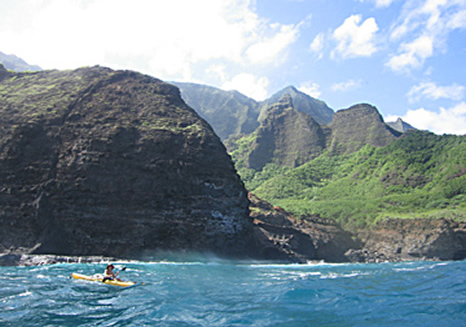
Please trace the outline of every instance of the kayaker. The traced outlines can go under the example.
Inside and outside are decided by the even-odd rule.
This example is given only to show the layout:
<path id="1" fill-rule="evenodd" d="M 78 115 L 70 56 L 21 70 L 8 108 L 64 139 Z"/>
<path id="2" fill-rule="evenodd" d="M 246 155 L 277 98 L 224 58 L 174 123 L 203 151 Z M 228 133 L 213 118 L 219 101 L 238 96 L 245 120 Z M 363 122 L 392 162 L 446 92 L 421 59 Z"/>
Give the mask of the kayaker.
<path id="1" fill-rule="evenodd" d="M 107 280 L 115 280 L 122 281 L 121 279 L 117 278 L 117 277 L 120 272 L 119 270 L 115 275 L 115 272 L 112 270 L 115 268 L 113 264 L 109 263 L 111 264 L 108 264 L 105 270 L 104 275 L 104 281 Z"/>

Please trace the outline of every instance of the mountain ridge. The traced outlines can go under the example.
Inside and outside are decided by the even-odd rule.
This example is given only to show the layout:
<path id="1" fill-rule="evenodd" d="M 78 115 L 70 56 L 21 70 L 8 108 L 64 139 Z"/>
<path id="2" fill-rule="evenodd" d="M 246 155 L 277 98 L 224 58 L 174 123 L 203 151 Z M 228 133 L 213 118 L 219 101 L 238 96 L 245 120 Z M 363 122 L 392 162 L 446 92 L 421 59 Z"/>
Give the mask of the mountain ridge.
<path id="1" fill-rule="evenodd" d="M 333 110 L 326 105 L 323 101 L 313 98 L 298 90 L 293 86 L 289 86 L 277 92 L 269 98 L 263 101 L 257 101 L 248 97 L 237 91 L 226 91 L 210 86 L 193 83 L 189 83 L 171 82 L 180 88 L 183 99 L 203 117 L 209 122 L 220 137 L 224 141 L 233 136 L 252 133 L 258 127 L 264 118 L 268 107 L 278 101 L 286 94 L 290 95 L 295 108 L 299 112 L 303 112 L 308 114 L 319 123 L 325 125 L 329 124 L 333 115 Z M 202 98 L 198 97 L 202 94 Z"/>
<path id="2" fill-rule="evenodd" d="M 251 151 L 247 160 L 247 167 L 256 170 L 261 170 L 268 163 L 275 163 L 281 166 L 286 166 L 295 167 L 303 164 L 321 154 L 325 146 L 326 139 L 324 130 L 310 115 L 296 110 L 291 95 L 285 94 L 279 101 L 268 107 L 266 111 L 259 127 L 255 133 L 256 137 L 253 143 L 251 143 Z"/>
<path id="3" fill-rule="evenodd" d="M 180 89 L 181 95 L 187 104 L 196 110 L 200 115 L 208 121 L 222 140 L 227 138 L 232 135 L 250 133 L 258 126 L 256 108 L 256 101 L 244 95 L 237 91 L 223 91 L 217 88 L 201 84 L 170 82 Z"/>
<path id="4" fill-rule="evenodd" d="M 2 63 L 5 67 L 6 68 L 17 72 L 30 71 L 39 71 L 43 69 L 37 65 L 31 65 L 29 64 L 21 58 L 15 55 L 11 54 L 9 55 L 4 53 L 0 51 L 0 63 Z"/>
<path id="5" fill-rule="evenodd" d="M 225 141 L 226 146 L 236 163 L 236 167 L 242 176 L 251 174 L 246 172 L 249 168 L 254 171 L 252 174 L 259 172 L 268 164 L 272 164 L 294 168 L 298 167 L 328 151 L 334 155 L 341 155 L 353 153 L 368 144 L 378 147 L 386 146 L 403 134 L 393 129 L 385 123 L 377 108 L 368 104 L 360 104 L 335 112 L 331 125 L 322 125 L 318 123 L 307 113 L 297 111 L 290 95 L 285 94 L 280 100 L 267 108 L 263 113 L 263 118 L 258 128 L 251 134 L 230 139 Z"/>
<path id="6" fill-rule="evenodd" d="M 394 129 L 398 131 L 403 133 L 408 131 L 411 130 L 416 130 L 416 128 L 402 120 L 399 116 L 395 122 L 387 122 L 388 125 Z"/>
<path id="7" fill-rule="evenodd" d="M 259 122 L 264 119 L 265 112 L 269 106 L 278 101 L 285 95 L 289 95 L 290 96 L 297 111 L 305 113 L 312 117 L 317 122 L 322 125 L 327 125 L 331 123 L 334 112 L 335 111 L 328 107 L 324 101 L 316 99 L 298 90 L 295 86 L 289 85 L 271 96 L 265 100 L 260 102 L 260 107 Z"/>

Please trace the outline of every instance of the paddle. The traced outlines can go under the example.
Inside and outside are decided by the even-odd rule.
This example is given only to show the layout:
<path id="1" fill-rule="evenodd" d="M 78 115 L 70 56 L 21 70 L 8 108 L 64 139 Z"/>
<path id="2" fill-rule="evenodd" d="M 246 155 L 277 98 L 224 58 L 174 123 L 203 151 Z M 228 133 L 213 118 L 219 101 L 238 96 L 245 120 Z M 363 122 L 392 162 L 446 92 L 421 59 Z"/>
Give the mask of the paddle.
<path id="1" fill-rule="evenodd" d="M 124 267 L 118 271 L 115 275 L 115 278 L 118 276 L 121 271 L 125 271 L 127 267 Z"/>

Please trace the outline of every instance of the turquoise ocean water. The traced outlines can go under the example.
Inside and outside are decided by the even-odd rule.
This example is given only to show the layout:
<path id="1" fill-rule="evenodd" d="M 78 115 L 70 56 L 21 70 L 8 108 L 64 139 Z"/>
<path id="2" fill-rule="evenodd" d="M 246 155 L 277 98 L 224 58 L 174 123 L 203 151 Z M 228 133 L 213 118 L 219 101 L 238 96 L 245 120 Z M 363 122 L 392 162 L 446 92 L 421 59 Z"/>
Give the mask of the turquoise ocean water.
<path id="1" fill-rule="evenodd" d="M 466 261 L 456 262 L 422 262 L 367 264 L 337 264 L 280 265 L 243 263 L 217 260 L 198 262 L 120 262 L 115 265 L 128 267 L 121 275 L 125 279 L 143 283 L 129 288 L 120 288 L 99 283 L 74 280 L 69 278 L 71 271 L 86 274 L 101 273 L 105 267 L 103 263 L 87 264 L 63 264 L 29 267 L 0 267 L 0 326 L 359 326 L 466 326 Z"/>

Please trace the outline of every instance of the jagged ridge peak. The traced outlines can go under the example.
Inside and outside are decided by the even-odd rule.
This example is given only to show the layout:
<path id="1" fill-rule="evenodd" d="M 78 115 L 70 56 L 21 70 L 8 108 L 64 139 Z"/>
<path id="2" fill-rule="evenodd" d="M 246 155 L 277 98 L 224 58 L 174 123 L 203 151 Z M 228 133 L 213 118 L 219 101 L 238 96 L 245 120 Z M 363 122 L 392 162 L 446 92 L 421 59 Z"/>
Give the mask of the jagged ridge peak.
<path id="1" fill-rule="evenodd" d="M 279 91 L 274 94 L 269 98 L 260 103 L 260 112 L 258 120 L 260 121 L 265 119 L 267 108 L 274 103 L 278 101 L 286 94 L 290 95 L 293 101 L 293 105 L 297 111 L 306 113 L 309 115 L 321 125 L 326 125 L 330 123 L 332 119 L 334 112 L 324 101 L 316 99 L 300 91 L 293 86 L 288 86 L 283 89 Z"/>
<path id="2" fill-rule="evenodd" d="M 398 131 L 403 133 L 408 131 L 409 130 L 416 130 L 416 128 L 402 120 L 399 116 L 395 122 L 387 122 L 388 125 L 394 129 Z"/>
<path id="3" fill-rule="evenodd" d="M 321 124 L 326 125 L 331 122 L 334 111 L 330 108 L 321 100 L 315 99 L 304 93 L 298 90 L 293 86 L 289 86 L 278 92 L 265 101 L 258 102 L 237 91 L 226 91 L 213 87 L 200 84 L 174 82 L 173 84 L 180 88 L 183 99 L 213 126 L 214 129 L 221 139 L 225 140 L 232 136 L 251 133 L 259 126 L 259 122 L 265 118 L 266 112 L 269 107 L 280 100 L 283 95 L 287 94 L 291 96 L 294 108 L 300 112 L 305 112 Z"/>

